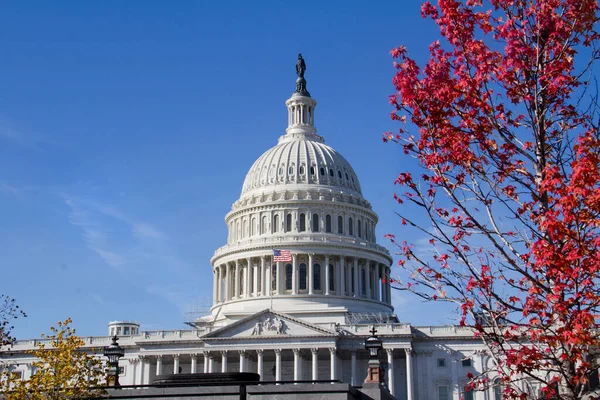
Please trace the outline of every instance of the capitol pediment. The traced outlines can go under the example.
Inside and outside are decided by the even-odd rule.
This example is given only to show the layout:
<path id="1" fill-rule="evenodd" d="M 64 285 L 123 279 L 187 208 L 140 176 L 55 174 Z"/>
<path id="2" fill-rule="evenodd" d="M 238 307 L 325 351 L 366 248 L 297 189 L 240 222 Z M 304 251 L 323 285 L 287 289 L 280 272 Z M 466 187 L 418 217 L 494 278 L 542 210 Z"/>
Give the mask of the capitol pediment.
<path id="1" fill-rule="evenodd" d="M 321 336 L 335 336 L 336 333 L 298 319 L 279 313 L 267 309 L 258 313 L 242 319 L 205 335 L 203 339 L 258 338 L 259 339 L 273 337 L 279 338 L 304 336 L 308 337 Z"/>

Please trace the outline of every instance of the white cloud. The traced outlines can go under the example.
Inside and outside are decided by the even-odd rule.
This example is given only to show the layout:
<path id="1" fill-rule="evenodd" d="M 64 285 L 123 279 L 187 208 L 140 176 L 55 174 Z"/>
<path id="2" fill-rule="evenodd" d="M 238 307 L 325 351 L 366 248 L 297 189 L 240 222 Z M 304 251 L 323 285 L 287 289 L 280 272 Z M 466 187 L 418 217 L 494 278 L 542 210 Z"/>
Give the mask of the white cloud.
<path id="1" fill-rule="evenodd" d="M 2 194 L 10 196 L 17 198 L 21 198 L 23 195 L 23 191 L 17 187 L 15 186 L 4 183 L 0 183 L 0 194 Z"/>

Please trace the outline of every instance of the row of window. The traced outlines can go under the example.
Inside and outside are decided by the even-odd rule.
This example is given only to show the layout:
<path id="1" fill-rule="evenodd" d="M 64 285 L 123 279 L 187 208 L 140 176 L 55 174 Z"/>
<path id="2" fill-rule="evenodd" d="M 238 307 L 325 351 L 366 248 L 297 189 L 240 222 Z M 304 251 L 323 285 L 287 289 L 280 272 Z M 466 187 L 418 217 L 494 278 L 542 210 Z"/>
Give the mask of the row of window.
<path id="1" fill-rule="evenodd" d="M 452 398 L 451 393 L 452 393 L 450 387 L 447 385 L 438 385 L 437 390 L 438 400 L 449 400 Z M 496 378 L 493 382 L 493 400 L 503 400 L 503 396 L 501 383 L 500 378 Z M 463 400 L 474 400 L 474 391 L 464 387 L 460 398 Z"/>
<path id="2" fill-rule="evenodd" d="M 298 290 L 303 291 L 308 290 L 308 272 L 306 263 L 300 263 L 298 266 Z M 313 291 L 319 291 L 323 290 L 322 284 L 322 265 L 316 262 L 313 266 Z M 347 289 L 349 294 L 354 294 L 355 280 L 354 271 L 354 267 L 350 267 L 348 270 L 344 269 L 343 279 L 348 282 Z M 293 270 L 292 264 L 286 264 L 284 267 L 285 279 L 283 286 L 284 290 L 292 290 Z M 361 268 L 359 281 L 360 286 L 359 290 L 361 295 L 367 296 L 367 278 L 365 269 Z M 335 283 L 336 279 L 335 265 L 329 263 L 329 291 L 335 291 L 336 287 Z M 277 274 L 277 267 L 274 263 L 272 266 L 271 290 L 276 290 Z M 374 293 L 374 285 L 377 284 L 372 275 L 369 280 L 369 290 Z M 241 270 L 238 284 L 243 288 L 245 270 Z M 261 277 L 259 273 L 258 278 L 258 286 L 260 286 Z M 241 289 L 243 294 L 245 289 Z M 325 286 L 328 283 L 324 282 Z"/>
<path id="3" fill-rule="evenodd" d="M 110 336 L 118 335 L 134 335 L 138 333 L 138 328 L 132 327 L 131 328 L 126 326 L 127 327 L 111 327 L 110 332 Z"/>
<path id="4" fill-rule="evenodd" d="M 321 180 L 327 177 L 330 183 L 337 183 L 343 186 L 348 186 L 354 189 L 358 189 L 356 186 L 356 182 L 353 174 L 345 171 L 337 170 L 324 166 L 319 166 L 312 165 L 308 167 L 308 174 L 305 166 L 301 164 L 298 170 L 298 179 L 301 181 L 306 180 L 315 182 L 319 175 Z M 264 166 L 262 171 L 256 170 L 254 174 L 254 178 L 251 183 L 254 187 L 275 181 L 275 166 L 268 167 Z M 287 176 L 294 179 L 296 174 L 296 168 L 294 164 L 287 166 Z M 283 181 L 286 170 L 283 165 L 277 169 L 278 180 Z"/>
<path id="5" fill-rule="evenodd" d="M 273 214 L 271 228 L 269 233 L 268 216 L 262 216 L 260 223 L 260 227 L 257 226 L 257 218 L 253 217 L 250 222 L 250 228 L 249 237 L 258 234 L 263 234 L 278 233 L 281 228 L 286 233 L 294 231 L 293 218 L 291 213 L 285 214 L 285 224 L 281 227 L 279 214 Z M 348 217 L 347 224 L 344 224 L 344 217 L 340 215 L 337 218 L 336 230 L 338 234 L 346 234 L 350 236 L 355 236 L 355 228 L 357 237 L 367 240 L 373 240 L 374 235 L 373 230 L 373 224 L 366 220 L 362 221 L 359 219 L 355 222 L 352 217 Z M 321 219 L 319 214 L 313 213 L 310 222 L 308 220 L 308 215 L 301 212 L 298 216 L 297 232 L 307 232 L 307 224 L 310 224 L 311 232 L 319 233 L 317 232 L 333 233 L 333 220 L 330 214 L 325 215 L 323 226 L 321 224 Z M 244 238 L 247 226 L 246 220 L 243 220 L 241 226 L 239 220 L 235 225 L 235 230 L 233 223 L 230 223 L 230 234 L 234 240 L 240 240 Z"/>

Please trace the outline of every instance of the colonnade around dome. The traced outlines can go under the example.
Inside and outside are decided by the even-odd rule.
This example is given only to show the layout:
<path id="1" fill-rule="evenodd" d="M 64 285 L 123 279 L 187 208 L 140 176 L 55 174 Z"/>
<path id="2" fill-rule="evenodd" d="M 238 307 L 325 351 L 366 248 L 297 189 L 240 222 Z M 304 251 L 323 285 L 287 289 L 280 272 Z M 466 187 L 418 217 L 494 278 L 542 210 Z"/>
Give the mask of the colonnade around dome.
<path id="1" fill-rule="evenodd" d="M 273 257 L 268 255 L 243 259 L 214 266 L 213 305 L 240 299 L 248 299 L 272 296 L 299 295 L 343 296 L 386 303 L 391 305 L 391 291 L 389 283 L 390 269 L 386 264 L 364 258 L 327 255 L 329 254 L 293 253 L 291 262 L 273 262 Z"/>

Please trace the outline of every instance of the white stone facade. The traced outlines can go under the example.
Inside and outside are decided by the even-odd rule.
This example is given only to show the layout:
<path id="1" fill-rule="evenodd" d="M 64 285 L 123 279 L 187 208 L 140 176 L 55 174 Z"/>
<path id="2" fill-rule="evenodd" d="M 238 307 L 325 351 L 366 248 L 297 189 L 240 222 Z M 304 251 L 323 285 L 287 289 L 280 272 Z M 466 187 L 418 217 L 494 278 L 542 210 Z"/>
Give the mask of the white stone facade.
<path id="1" fill-rule="evenodd" d="M 121 327 L 119 344 L 127 350 L 122 365 L 121 385 L 150 384 L 156 375 L 174 373 L 242 371 L 258 372 L 264 381 L 337 380 L 360 386 L 366 377 L 368 356 L 363 343 L 374 325 L 384 345 L 383 364 L 390 391 L 399 399 L 415 400 L 448 399 L 498 400 L 499 392 L 493 387 L 484 392 L 463 393 L 467 372 L 477 373 L 488 370 L 491 362 L 482 343 L 474 338 L 470 331 L 453 327 L 417 327 L 399 323 L 393 312 L 389 282 L 391 259 L 388 251 L 376 243 L 377 216 L 362 194 L 358 178 L 349 163 L 317 134 L 314 126 L 316 101 L 310 97 L 294 94 L 287 102 L 289 126 L 275 147 L 268 150 L 252 165 L 245 179 L 241 195 L 225 218 L 229 231 L 226 244 L 213 255 L 213 304 L 210 315 L 200 318 L 192 330 L 138 332 L 134 323 L 111 322 L 109 335 Z M 25 351 L 32 349 L 38 339 L 18 341 L 11 349 L 0 354 L 0 360 L 27 378 L 31 375 L 31 358 Z M 108 336 L 83 338 L 89 351 L 111 344 Z M 291 261 L 274 262 L 273 249 L 291 251 Z"/>

